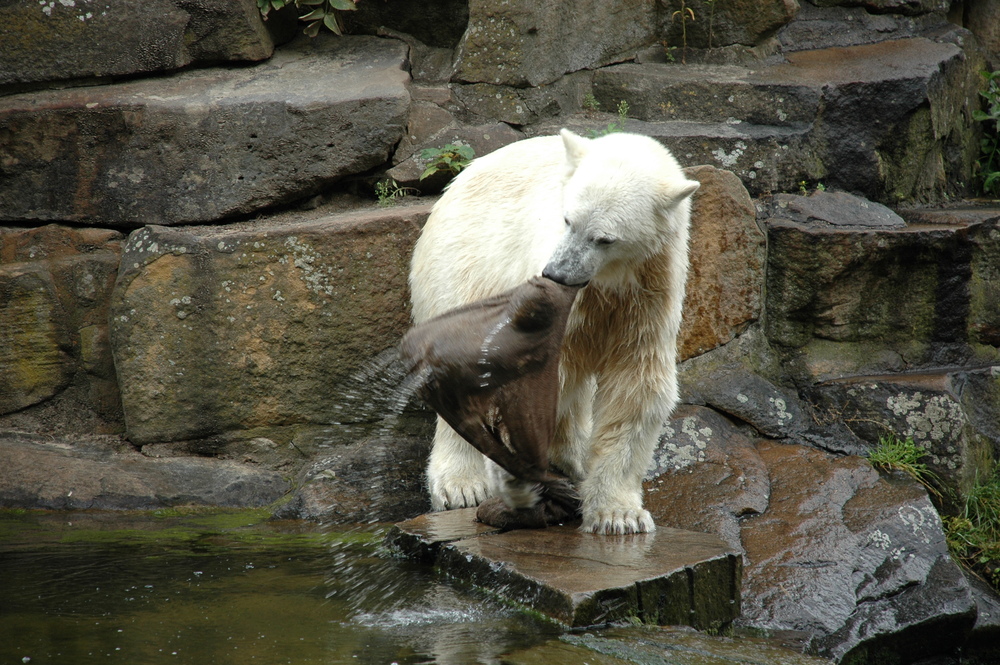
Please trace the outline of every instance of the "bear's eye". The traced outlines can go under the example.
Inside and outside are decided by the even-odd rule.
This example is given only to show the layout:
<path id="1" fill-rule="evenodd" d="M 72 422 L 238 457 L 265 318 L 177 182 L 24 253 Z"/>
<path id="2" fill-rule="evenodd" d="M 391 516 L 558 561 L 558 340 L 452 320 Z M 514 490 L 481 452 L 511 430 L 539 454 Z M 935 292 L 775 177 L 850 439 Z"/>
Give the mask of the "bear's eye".
<path id="1" fill-rule="evenodd" d="M 571 226 L 571 223 L 568 217 L 564 217 L 564 222 L 567 227 Z"/>
<path id="2" fill-rule="evenodd" d="M 613 244 L 616 240 L 616 238 L 608 237 L 598 237 L 593 241 L 599 245 L 609 245 Z"/>

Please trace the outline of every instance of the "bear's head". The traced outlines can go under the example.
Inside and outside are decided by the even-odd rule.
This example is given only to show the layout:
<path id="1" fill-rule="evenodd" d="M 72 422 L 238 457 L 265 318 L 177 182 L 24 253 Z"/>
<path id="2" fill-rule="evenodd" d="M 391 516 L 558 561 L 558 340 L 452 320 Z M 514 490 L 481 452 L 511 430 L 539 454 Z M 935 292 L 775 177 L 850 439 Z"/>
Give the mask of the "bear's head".
<path id="1" fill-rule="evenodd" d="M 593 280 L 617 281 L 671 244 L 679 245 L 686 258 L 687 229 L 690 217 L 690 198 L 700 184 L 687 179 L 673 155 L 653 138 L 627 133 L 613 133 L 594 139 L 583 138 L 565 129 L 561 131 L 566 157 L 566 170 L 562 196 L 566 231 L 542 273 L 545 277 L 564 285 L 583 285 Z"/>

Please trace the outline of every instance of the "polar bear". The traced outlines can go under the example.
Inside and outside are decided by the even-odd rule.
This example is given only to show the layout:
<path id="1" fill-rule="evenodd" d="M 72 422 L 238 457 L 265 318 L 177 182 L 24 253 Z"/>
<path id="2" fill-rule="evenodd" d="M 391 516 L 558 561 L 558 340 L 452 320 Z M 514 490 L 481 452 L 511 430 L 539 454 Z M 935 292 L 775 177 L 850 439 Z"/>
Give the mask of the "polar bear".
<path id="1" fill-rule="evenodd" d="M 457 177 L 434 206 L 413 252 L 410 280 L 414 322 L 420 323 L 456 307 L 505 292 L 540 274 L 562 284 L 583 286 L 570 312 L 559 365 L 560 391 L 556 435 L 550 449 L 552 463 L 576 482 L 582 498 L 583 531 L 608 534 L 647 532 L 656 528 L 642 501 L 642 479 L 650 464 L 661 426 L 677 403 L 676 348 L 687 274 L 690 200 L 700 183 L 687 179 L 671 152 L 649 137 L 618 132 L 589 140 L 564 129 L 559 135 L 525 139 L 477 159 Z M 505 492 L 505 474 L 439 418 L 427 472 L 433 510 L 475 506 L 494 494 L 528 507 L 534 498 L 531 492 Z"/>

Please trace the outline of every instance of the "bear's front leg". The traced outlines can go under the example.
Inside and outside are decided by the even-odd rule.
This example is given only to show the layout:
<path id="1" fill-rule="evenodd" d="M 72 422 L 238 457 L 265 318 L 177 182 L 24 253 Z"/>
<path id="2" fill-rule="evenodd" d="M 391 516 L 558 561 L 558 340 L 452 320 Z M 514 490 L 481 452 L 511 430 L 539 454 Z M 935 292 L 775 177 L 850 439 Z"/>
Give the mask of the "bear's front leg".
<path id="1" fill-rule="evenodd" d="M 428 465 L 427 473 L 432 509 L 438 511 L 478 506 L 490 496 L 485 460 L 483 455 L 459 435 L 439 417 Z"/>
<path id="2" fill-rule="evenodd" d="M 643 391 L 628 391 L 615 396 L 599 390 L 596 401 L 588 471 L 580 487 L 583 520 L 581 530 L 601 534 L 621 534 L 653 532 L 655 525 L 649 512 L 643 508 L 643 493 L 642 480 L 651 462 L 665 411 L 672 408 L 676 398 L 669 399 L 671 392 L 651 391 L 654 400 L 636 399 Z"/>

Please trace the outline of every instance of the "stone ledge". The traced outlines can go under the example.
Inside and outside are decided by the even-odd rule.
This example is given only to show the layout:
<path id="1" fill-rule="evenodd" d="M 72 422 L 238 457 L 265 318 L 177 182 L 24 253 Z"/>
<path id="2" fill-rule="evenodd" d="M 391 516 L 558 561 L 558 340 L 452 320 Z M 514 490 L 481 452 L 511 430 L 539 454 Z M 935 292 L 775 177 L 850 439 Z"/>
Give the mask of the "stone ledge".
<path id="1" fill-rule="evenodd" d="M 699 629 L 722 628 L 739 615 L 742 554 L 713 535 L 662 527 L 654 533 L 612 537 L 582 533 L 572 526 L 502 532 L 474 521 L 475 508 L 424 515 L 395 525 L 386 537 L 386 544 L 408 557 L 433 562 L 452 579 L 489 589 L 567 625 L 577 627 L 634 620 L 661 625 L 690 625 Z"/>

